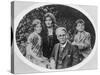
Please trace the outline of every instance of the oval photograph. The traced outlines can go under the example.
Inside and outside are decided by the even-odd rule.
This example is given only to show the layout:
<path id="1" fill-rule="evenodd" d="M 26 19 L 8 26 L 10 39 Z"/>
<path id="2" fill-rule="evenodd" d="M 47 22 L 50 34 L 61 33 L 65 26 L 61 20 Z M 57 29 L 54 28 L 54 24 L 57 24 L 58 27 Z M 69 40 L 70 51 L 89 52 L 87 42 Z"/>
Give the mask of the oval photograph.
<path id="1" fill-rule="evenodd" d="M 45 5 L 31 10 L 26 14 L 23 17 L 18 24 L 17 28 L 16 29 L 16 40 L 17 46 L 23 56 L 32 63 L 47 69 L 61 69 L 70 68 L 81 63 L 82 62 L 86 59 L 88 58 L 88 57 L 91 53 L 94 47 L 96 37 L 95 30 L 93 24 L 89 18 L 83 13 L 77 9 L 74 8 L 70 6 L 58 4 L 51 4 L 49 5 Z"/>

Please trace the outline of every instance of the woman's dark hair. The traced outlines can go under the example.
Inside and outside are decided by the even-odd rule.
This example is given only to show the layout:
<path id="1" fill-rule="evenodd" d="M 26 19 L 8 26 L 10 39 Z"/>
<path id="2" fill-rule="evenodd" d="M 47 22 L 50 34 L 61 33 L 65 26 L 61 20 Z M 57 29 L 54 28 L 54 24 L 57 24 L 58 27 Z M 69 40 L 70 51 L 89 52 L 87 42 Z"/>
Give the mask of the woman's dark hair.
<path id="1" fill-rule="evenodd" d="M 53 14 L 48 12 L 48 14 L 47 12 L 44 16 L 44 22 L 46 19 L 46 17 L 50 17 L 52 21 L 53 25 L 54 24 L 56 23 L 56 19 L 54 15 Z"/>

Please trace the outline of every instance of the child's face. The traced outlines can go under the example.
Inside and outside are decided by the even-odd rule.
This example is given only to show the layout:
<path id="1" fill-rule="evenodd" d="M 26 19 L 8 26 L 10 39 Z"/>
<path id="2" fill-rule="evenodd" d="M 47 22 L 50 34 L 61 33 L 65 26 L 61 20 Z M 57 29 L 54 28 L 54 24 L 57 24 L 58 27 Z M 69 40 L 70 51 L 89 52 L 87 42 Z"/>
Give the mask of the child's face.
<path id="1" fill-rule="evenodd" d="M 39 33 L 42 31 L 41 23 L 38 23 L 35 28 L 35 30 L 38 34 Z"/>
<path id="2" fill-rule="evenodd" d="M 76 27 L 77 30 L 80 31 L 84 31 L 84 24 L 80 23 L 78 23 Z"/>

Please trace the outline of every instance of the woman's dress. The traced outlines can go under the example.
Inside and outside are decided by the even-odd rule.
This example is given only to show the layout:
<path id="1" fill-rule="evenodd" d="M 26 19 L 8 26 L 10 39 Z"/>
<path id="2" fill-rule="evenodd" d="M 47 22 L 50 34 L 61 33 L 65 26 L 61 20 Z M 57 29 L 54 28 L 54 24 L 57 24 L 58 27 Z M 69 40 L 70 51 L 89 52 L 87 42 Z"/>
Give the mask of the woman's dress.
<path id="1" fill-rule="evenodd" d="M 47 67 L 47 66 L 49 63 L 47 58 L 43 57 L 43 55 L 41 47 L 41 39 L 40 35 L 35 32 L 33 32 L 33 33 L 29 35 L 27 42 L 26 53 L 26 58 L 31 61 L 31 62 L 35 64 L 43 67 Z"/>

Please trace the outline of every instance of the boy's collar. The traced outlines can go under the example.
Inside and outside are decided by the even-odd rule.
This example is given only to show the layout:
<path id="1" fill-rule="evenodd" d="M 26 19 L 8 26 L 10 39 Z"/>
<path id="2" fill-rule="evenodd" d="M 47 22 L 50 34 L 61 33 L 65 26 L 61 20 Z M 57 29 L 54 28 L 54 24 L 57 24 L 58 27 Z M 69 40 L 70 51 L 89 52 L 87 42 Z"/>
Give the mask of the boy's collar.
<path id="1" fill-rule="evenodd" d="M 66 46 L 67 42 L 66 40 L 65 44 L 60 44 L 60 46 L 64 48 Z"/>

